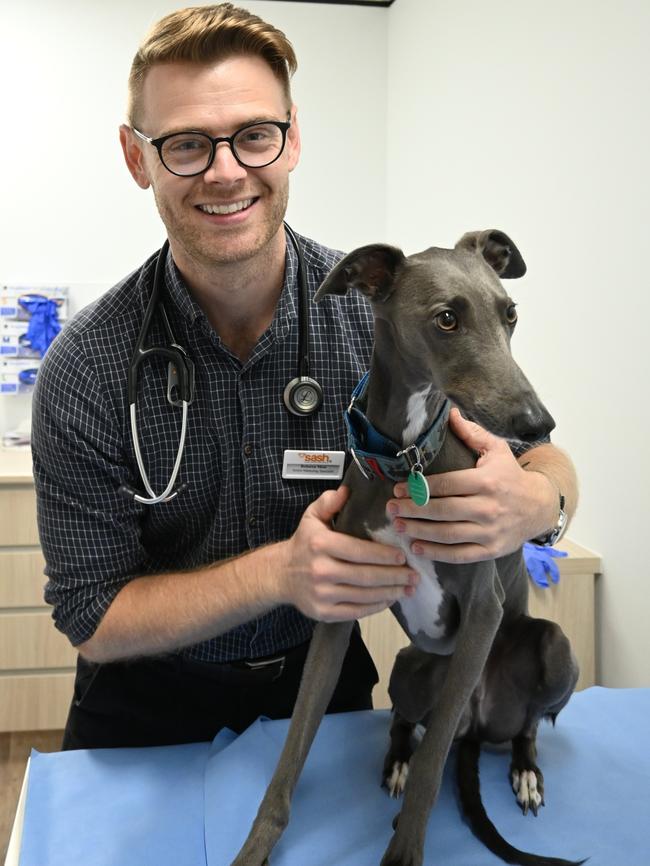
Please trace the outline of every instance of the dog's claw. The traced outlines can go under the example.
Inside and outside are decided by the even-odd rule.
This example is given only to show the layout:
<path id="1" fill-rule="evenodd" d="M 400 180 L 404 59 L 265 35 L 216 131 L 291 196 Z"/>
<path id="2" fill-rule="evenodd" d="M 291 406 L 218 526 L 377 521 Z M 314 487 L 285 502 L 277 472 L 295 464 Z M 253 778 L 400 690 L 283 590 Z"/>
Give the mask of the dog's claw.
<path id="1" fill-rule="evenodd" d="M 386 774 L 383 784 L 387 789 L 390 797 L 395 799 L 399 797 L 403 794 L 408 776 L 409 766 L 408 762 L 395 761 L 390 774 Z"/>
<path id="2" fill-rule="evenodd" d="M 526 816 L 530 810 L 536 818 L 538 815 L 538 810 L 540 805 L 544 805 L 543 790 L 543 778 L 541 772 L 536 768 L 518 770 L 513 768 L 511 772 L 511 777 L 512 787 L 515 794 L 518 805 L 521 807 L 523 815 Z"/>

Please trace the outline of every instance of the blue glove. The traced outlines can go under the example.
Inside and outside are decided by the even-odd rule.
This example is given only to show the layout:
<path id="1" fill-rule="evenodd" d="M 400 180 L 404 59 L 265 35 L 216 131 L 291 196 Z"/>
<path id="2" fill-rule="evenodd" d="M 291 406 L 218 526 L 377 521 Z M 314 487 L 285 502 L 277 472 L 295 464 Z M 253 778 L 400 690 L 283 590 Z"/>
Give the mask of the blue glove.
<path id="1" fill-rule="evenodd" d="M 553 548 L 536 545 L 532 543 L 526 542 L 523 546 L 523 552 L 526 565 L 529 573 L 533 581 L 539 586 L 549 588 L 548 576 L 550 576 L 551 581 L 556 584 L 559 580 L 559 569 L 557 564 L 553 559 L 559 557 L 566 557 L 568 554 L 564 551 L 560 551 Z"/>
<path id="2" fill-rule="evenodd" d="M 58 310 L 55 302 L 37 294 L 28 294 L 19 298 L 19 303 L 30 315 L 26 338 L 30 345 L 42 358 L 52 342 L 61 329 L 58 319 Z"/>

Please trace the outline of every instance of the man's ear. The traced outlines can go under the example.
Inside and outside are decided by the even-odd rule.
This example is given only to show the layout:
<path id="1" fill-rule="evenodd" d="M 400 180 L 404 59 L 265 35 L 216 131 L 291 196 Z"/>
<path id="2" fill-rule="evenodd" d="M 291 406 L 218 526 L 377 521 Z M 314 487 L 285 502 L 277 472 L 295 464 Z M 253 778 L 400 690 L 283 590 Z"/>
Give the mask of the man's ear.
<path id="1" fill-rule="evenodd" d="M 290 172 L 294 170 L 298 163 L 301 150 L 301 139 L 299 126 L 297 118 L 297 107 L 294 103 L 291 108 L 290 117 L 291 125 L 287 132 L 287 141 L 286 146 L 288 154 L 288 167 Z"/>
<path id="2" fill-rule="evenodd" d="M 144 165 L 144 156 L 141 145 L 142 143 L 127 125 L 123 124 L 119 128 L 120 141 L 127 166 L 132 176 L 138 185 L 143 189 L 147 189 L 150 185 L 149 177 Z"/>
<path id="3" fill-rule="evenodd" d="M 395 247 L 382 244 L 374 244 L 359 248 L 350 253 L 339 262 L 322 283 L 315 296 L 315 302 L 320 301 L 327 294 L 345 295 L 349 289 L 355 289 L 361 292 L 372 301 L 378 303 L 384 302 L 392 295 L 396 274 L 406 260 L 403 252 Z"/>
<path id="4" fill-rule="evenodd" d="M 522 277 L 526 272 L 526 265 L 519 251 L 513 241 L 504 233 L 499 230 L 487 230 L 480 232 L 474 232 L 466 233 L 456 244 L 455 249 L 466 249 L 480 253 L 486 261 L 502 279 Z"/>

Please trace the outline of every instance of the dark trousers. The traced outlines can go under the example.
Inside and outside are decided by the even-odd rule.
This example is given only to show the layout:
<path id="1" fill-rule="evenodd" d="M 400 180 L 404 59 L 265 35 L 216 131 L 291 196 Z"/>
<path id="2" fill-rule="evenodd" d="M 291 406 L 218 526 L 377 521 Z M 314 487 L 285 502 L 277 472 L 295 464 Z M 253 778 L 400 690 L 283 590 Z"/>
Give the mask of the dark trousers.
<path id="1" fill-rule="evenodd" d="M 252 667 L 243 662 L 220 664 L 193 662 L 178 655 L 97 665 L 79 658 L 74 693 L 62 744 L 62 749 L 151 746 L 210 741 L 224 727 L 240 733 L 259 717 L 288 718 L 292 713 L 309 644 L 295 648 Z M 327 712 L 341 712 L 372 709 L 371 692 L 378 679 L 377 671 L 356 626 L 353 631 L 339 680 Z"/>

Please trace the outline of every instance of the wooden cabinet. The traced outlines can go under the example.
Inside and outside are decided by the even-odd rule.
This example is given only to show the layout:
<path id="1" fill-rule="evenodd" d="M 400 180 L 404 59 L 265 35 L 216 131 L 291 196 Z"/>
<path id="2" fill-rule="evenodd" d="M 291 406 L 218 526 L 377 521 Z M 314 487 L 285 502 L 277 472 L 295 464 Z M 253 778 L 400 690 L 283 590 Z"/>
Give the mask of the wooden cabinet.
<path id="1" fill-rule="evenodd" d="M 600 560 L 597 555 L 568 539 L 564 539 L 557 545 L 557 549 L 567 551 L 568 557 L 557 560 L 560 570 L 560 581 L 544 589 L 530 582 L 529 610 L 532 616 L 548 619 L 558 622 L 569 639 L 580 666 L 580 677 L 576 689 L 582 689 L 595 684 L 595 577 L 600 571 Z M 373 701 L 376 709 L 391 707 L 387 690 L 394 659 L 398 651 L 409 643 L 408 639 L 395 619 L 388 610 L 381 614 L 361 620 L 362 635 L 372 655 L 380 675 L 380 680 L 373 693 Z"/>
<path id="2" fill-rule="evenodd" d="M 59 729 L 64 726 L 73 688 L 76 653 L 66 638 L 55 629 L 51 616 L 51 609 L 43 602 L 44 562 L 38 541 L 35 498 L 29 451 L 0 451 L 0 731 Z"/>

